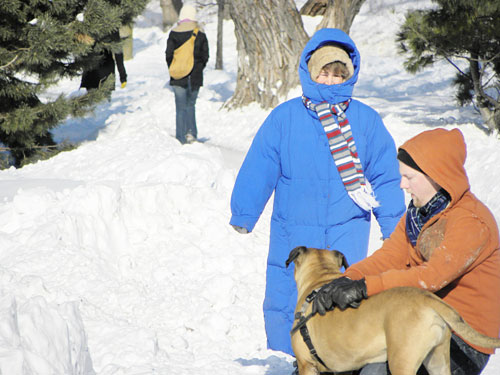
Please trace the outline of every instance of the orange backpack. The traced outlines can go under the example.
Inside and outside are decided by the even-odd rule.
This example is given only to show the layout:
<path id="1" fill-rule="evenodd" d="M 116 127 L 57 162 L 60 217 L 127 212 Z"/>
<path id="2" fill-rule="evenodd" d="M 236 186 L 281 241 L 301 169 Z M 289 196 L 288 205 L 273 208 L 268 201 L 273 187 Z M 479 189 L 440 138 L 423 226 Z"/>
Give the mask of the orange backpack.
<path id="1" fill-rule="evenodd" d="M 169 67 L 169 73 L 171 78 L 176 79 L 180 79 L 185 77 L 190 74 L 193 68 L 194 64 L 194 45 L 196 37 L 198 32 L 198 28 L 195 28 L 192 33 L 192 36 L 184 43 L 176 49 L 174 51 L 173 59 Z"/>

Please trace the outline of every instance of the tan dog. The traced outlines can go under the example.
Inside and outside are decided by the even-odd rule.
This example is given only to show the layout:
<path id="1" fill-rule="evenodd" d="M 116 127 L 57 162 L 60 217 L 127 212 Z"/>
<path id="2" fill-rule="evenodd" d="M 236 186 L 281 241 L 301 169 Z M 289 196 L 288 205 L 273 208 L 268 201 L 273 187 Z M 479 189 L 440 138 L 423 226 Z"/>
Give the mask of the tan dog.
<path id="1" fill-rule="evenodd" d="M 369 363 L 388 361 L 392 375 L 415 375 L 420 365 L 424 364 L 430 375 L 450 375 L 450 347 L 451 329 L 468 342 L 482 347 L 491 348 L 500 347 L 500 340 L 488 337 L 477 332 L 466 323 L 452 307 L 430 292 L 416 288 L 400 287 L 385 291 L 362 301 L 358 309 L 348 308 L 343 311 L 335 309 L 323 316 L 316 314 L 307 321 L 306 326 L 318 357 L 314 357 L 305 343 L 300 331 L 292 333 L 292 345 L 296 358 L 300 375 L 317 375 L 319 371 L 325 372 L 344 372 L 358 369 Z M 298 299 L 296 314 L 310 315 L 312 304 L 305 303 L 306 297 L 314 290 L 336 278 L 341 277 L 340 267 L 347 264 L 341 252 L 300 247 L 292 250 L 286 264 L 295 263 L 295 276 L 298 292 Z M 294 328 L 298 323 L 297 318 L 294 323 Z M 326 366 L 321 365 L 319 358 Z"/>

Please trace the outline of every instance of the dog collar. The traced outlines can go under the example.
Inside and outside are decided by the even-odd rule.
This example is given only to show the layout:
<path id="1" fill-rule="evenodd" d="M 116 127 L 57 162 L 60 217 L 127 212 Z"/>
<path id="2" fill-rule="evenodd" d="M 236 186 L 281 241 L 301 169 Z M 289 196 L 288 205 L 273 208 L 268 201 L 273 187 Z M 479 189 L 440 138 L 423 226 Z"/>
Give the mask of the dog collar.
<path id="1" fill-rule="evenodd" d="M 313 301 L 317 294 L 320 288 L 317 288 L 310 293 L 306 298 L 302 306 L 300 312 L 295 313 L 295 320 L 298 320 L 297 324 L 293 327 L 291 331 L 292 336 L 298 329 L 300 332 L 304 342 L 307 346 L 313 358 L 319 362 L 323 366 L 327 369 L 330 370 L 324 362 L 319 356 L 316 351 L 312 342 L 306 323 L 311 319 L 314 314 L 312 312 L 306 316 L 305 313 L 309 304 Z"/>

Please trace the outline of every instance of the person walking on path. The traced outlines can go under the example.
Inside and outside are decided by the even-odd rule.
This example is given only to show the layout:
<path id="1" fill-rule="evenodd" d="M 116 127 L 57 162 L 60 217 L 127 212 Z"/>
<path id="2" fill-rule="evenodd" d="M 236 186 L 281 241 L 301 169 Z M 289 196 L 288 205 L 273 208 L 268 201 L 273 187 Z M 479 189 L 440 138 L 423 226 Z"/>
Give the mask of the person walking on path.
<path id="1" fill-rule="evenodd" d="M 171 66 L 174 56 L 174 51 L 188 41 L 195 32 L 196 38 L 194 44 L 194 64 L 190 73 L 183 77 L 175 79 L 170 76 L 170 84 L 173 89 L 175 97 L 176 117 L 176 137 L 182 144 L 191 143 L 197 140 L 197 130 L 195 110 L 196 102 L 200 87 L 203 86 L 203 71 L 209 59 L 209 49 L 207 37 L 196 20 L 196 9 L 191 5 L 184 5 L 179 14 L 179 20 L 177 24 L 171 31 L 167 39 L 166 56 L 166 61 L 169 68 Z"/>
<path id="2" fill-rule="evenodd" d="M 125 88 L 127 81 L 127 75 L 124 63 L 123 53 L 121 50 L 113 53 L 111 50 L 105 49 L 100 52 L 92 52 L 97 66 L 83 72 L 80 87 L 84 87 L 88 90 L 99 88 L 106 79 L 111 75 L 115 76 L 115 64 L 118 71 L 121 84 L 121 88 Z M 119 42 L 120 38 L 119 31 L 117 30 L 104 39 L 109 39 L 114 42 Z M 112 89 L 114 91 L 114 85 Z"/>
<path id="3" fill-rule="evenodd" d="M 360 69 L 360 55 L 352 39 L 342 30 L 325 28 L 317 31 L 306 45 L 300 57 L 299 75 L 304 95 L 282 103 L 271 112 L 258 131 L 239 171 L 231 197 L 231 224 L 239 233 L 248 233 L 252 231 L 270 197 L 274 193 L 274 203 L 271 221 L 269 252 L 267 262 L 265 299 L 263 305 L 268 347 L 293 355 L 290 337 L 297 297 L 292 267 L 285 268 L 285 262 L 291 249 L 297 246 L 304 246 L 343 251 L 353 263 L 367 257 L 371 215 L 376 217 L 384 239 L 388 238 L 405 210 L 404 195 L 399 186 L 400 177 L 395 144 L 376 110 L 351 97 Z"/>

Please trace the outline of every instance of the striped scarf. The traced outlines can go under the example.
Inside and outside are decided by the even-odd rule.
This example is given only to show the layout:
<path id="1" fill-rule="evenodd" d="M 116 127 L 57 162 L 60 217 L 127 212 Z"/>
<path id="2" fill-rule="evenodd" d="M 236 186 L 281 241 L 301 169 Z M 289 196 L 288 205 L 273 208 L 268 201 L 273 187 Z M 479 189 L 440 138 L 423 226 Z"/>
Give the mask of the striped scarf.
<path id="1" fill-rule="evenodd" d="M 303 102 L 306 107 L 316 112 L 325 131 L 329 144 L 329 148 L 338 171 L 347 193 L 356 204 L 365 211 L 369 211 L 379 205 L 370 186 L 366 184 L 362 166 L 360 162 L 349 122 L 346 116 L 345 111 L 348 107 L 350 100 L 335 104 L 331 104 L 325 101 L 318 104 L 314 104 L 306 97 L 302 96 Z"/>

